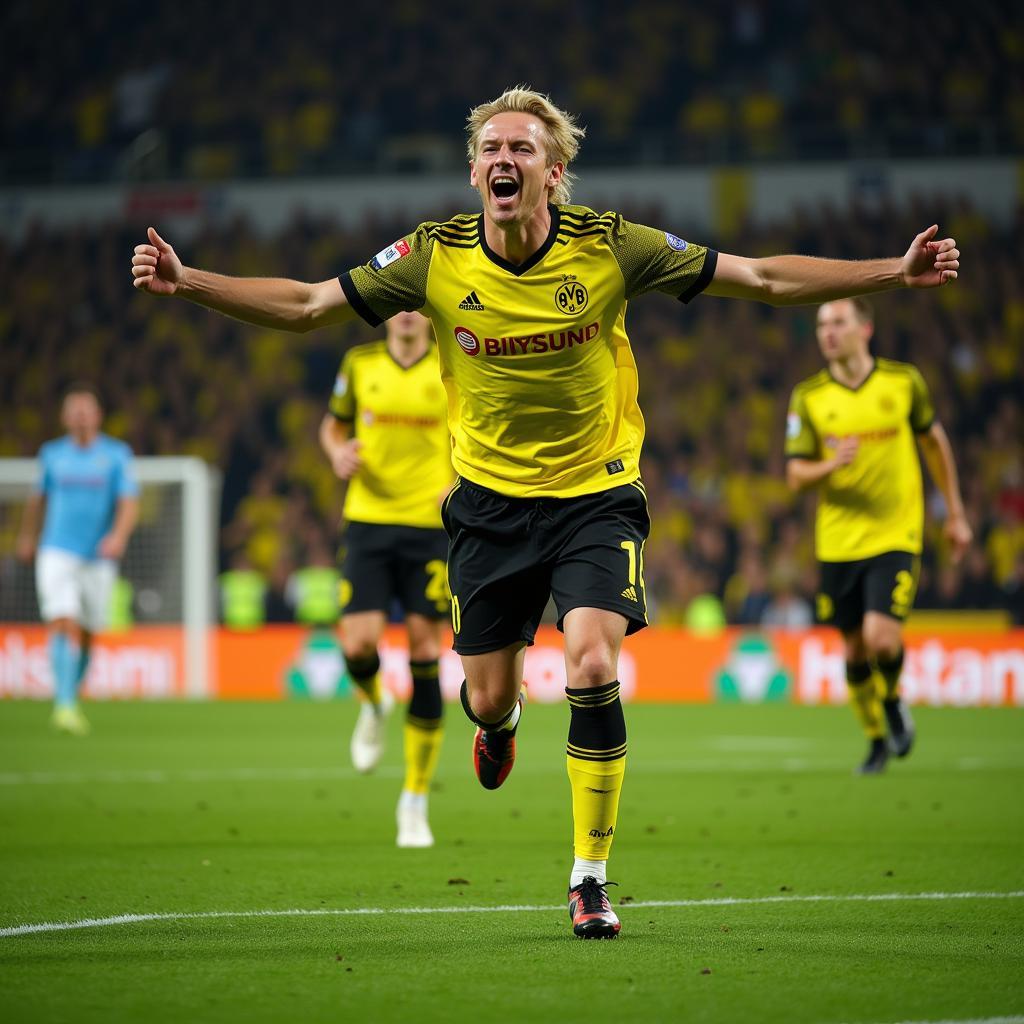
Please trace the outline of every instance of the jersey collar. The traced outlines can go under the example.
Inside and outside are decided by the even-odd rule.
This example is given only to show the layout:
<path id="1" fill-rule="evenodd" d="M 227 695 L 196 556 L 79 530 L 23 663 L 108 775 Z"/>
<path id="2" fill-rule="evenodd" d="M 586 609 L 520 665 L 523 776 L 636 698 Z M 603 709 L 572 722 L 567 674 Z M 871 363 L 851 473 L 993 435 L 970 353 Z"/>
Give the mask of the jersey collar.
<path id="1" fill-rule="evenodd" d="M 516 276 L 521 276 L 541 261 L 551 249 L 556 240 L 560 222 L 559 208 L 552 204 L 548 204 L 551 223 L 549 233 L 542 245 L 529 257 L 522 264 L 514 264 L 495 253 L 489 246 L 486 240 L 484 225 L 484 213 L 479 214 L 478 231 L 481 248 L 486 257 L 498 267 Z"/>
<path id="2" fill-rule="evenodd" d="M 858 386 L 852 387 L 842 382 L 833 375 L 830 368 L 826 368 L 828 375 L 832 381 L 842 388 L 855 393 L 861 390 L 869 381 L 877 368 L 877 359 L 872 359 L 872 364 L 868 373 Z"/>
<path id="3" fill-rule="evenodd" d="M 389 358 L 398 369 L 403 372 L 408 372 L 418 365 L 432 353 L 434 343 L 431 339 L 428 344 L 422 355 L 408 365 L 404 365 L 399 362 L 389 348 L 385 339 L 385 350 Z"/>

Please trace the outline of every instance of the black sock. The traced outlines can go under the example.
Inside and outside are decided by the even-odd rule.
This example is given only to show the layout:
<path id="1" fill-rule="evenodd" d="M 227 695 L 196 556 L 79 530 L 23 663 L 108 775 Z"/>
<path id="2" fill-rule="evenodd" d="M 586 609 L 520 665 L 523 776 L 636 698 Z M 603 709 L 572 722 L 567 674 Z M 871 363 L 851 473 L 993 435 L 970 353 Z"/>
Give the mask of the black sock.
<path id="1" fill-rule="evenodd" d="M 879 673 L 884 680 L 886 693 L 884 698 L 887 702 L 898 700 L 898 688 L 904 660 L 904 652 L 902 647 L 897 656 L 891 660 L 877 659 L 876 664 Z"/>
<path id="2" fill-rule="evenodd" d="M 443 706 L 439 681 L 439 663 L 437 659 L 418 661 L 410 661 L 410 669 L 412 677 L 412 694 L 407 712 L 407 719 L 423 727 L 429 727 L 440 723 L 443 716 Z"/>
<path id="3" fill-rule="evenodd" d="M 594 761 L 608 761 L 623 757 L 626 751 L 626 728 L 622 706 L 619 695 L 619 682 L 615 680 L 598 688 L 576 689 L 565 688 L 570 707 L 570 719 L 567 752 L 571 757 Z"/>

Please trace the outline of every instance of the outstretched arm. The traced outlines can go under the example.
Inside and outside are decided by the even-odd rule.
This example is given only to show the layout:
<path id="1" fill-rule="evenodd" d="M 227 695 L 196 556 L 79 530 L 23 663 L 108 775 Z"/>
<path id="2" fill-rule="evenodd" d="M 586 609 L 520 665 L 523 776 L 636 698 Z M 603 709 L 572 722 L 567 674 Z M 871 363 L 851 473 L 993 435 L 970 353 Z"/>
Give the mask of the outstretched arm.
<path id="1" fill-rule="evenodd" d="M 806 256 L 789 255 L 752 259 L 721 253 L 718 258 L 714 276 L 706 291 L 708 295 L 753 299 L 779 306 L 815 303 L 904 287 L 927 288 L 941 286 L 956 280 L 960 255 L 954 239 L 934 240 L 939 227 L 933 225 L 916 237 L 904 257 L 858 261 L 820 259 Z"/>
<path id="2" fill-rule="evenodd" d="M 276 278 L 235 278 L 184 266 L 171 246 L 151 226 L 148 230 L 149 243 L 136 245 L 132 263 L 134 286 L 139 290 L 162 296 L 176 295 L 218 312 L 255 325 L 303 333 L 320 327 L 344 322 L 355 316 L 336 277 L 316 284 Z"/>
<path id="3" fill-rule="evenodd" d="M 965 515 L 955 461 L 947 434 L 938 422 L 934 422 L 927 432 L 917 438 L 932 479 L 943 495 L 946 504 L 947 516 L 943 531 L 950 544 L 953 561 L 958 562 L 972 541 L 973 533 Z"/>

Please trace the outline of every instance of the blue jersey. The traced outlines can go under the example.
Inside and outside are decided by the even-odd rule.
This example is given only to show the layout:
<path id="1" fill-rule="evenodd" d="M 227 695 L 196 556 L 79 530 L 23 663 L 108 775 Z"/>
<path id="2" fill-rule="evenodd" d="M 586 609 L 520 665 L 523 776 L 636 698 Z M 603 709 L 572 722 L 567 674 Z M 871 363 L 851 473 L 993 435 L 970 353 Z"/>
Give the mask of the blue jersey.
<path id="1" fill-rule="evenodd" d="M 45 519 L 39 547 L 56 548 L 90 559 L 98 558 L 97 546 L 113 525 L 118 500 L 123 497 L 134 497 L 140 492 L 133 472 L 131 448 L 121 442 L 100 433 L 88 447 L 81 447 L 69 436 L 46 442 L 39 451 L 39 475 L 34 489 L 46 497 Z"/>

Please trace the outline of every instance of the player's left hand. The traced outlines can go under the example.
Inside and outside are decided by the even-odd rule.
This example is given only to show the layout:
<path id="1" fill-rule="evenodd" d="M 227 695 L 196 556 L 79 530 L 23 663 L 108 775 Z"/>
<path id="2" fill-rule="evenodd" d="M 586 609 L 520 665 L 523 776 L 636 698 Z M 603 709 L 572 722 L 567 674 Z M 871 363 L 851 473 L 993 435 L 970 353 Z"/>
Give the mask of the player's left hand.
<path id="1" fill-rule="evenodd" d="M 106 559 L 118 560 L 123 556 L 126 545 L 125 541 L 113 532 L 103 537 L 98 544 L 98 552 L 100 556 Z"/>
<path id="2" fill-rule="evenodd" d="M 960 254 L 954 239 L 948 238 L 936 241 L 935 236 L 938 231 L 938 225 L 932 225 L 915 238 L 901 262 L 900 272 L 905 286 L 919 288 L 929 288 L 947 284 L 957 280 Z"/>
<path id="3" fill-rule="evenodd" d="M 951 558 L 954 564 L 960 561 L 973 540 L 973 532 L 964 515 L 954 515 L 947 517 L 943 529 L 944 534 L 950 546 L 951 552 Z"/>

